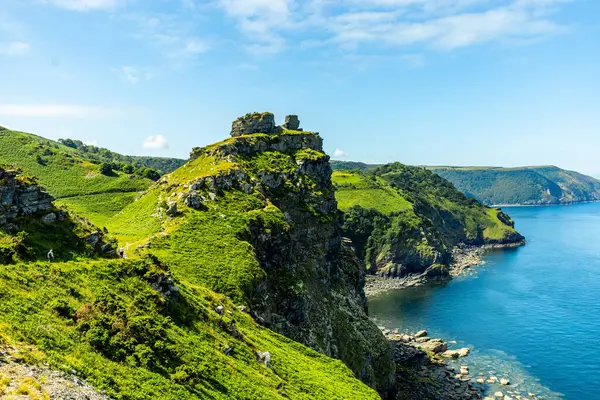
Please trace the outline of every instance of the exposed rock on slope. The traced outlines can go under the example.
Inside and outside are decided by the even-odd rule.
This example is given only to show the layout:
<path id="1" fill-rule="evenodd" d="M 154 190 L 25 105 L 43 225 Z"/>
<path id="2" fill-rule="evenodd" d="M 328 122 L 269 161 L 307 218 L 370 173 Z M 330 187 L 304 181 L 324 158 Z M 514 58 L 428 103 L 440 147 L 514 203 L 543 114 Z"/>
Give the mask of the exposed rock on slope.
<path id="1" fill-rule="evenodd" d="M 12 223 L 17 217 L 34 214 L 51 210 L 53 198 L 44 190 L 27 178 L 21 175 L 19 171 L 15 170 L 7 170 L 0 168 L 0 206 L 0 228 L 7 229 L 7 224 Z M 49 213 L 43 216 L 47 221 L 56 220 L 56 215 Z"/>
<path id="2" fill-rule="evenodd" d="M 160 202 L 178 201 L 181 216 L 164 222 L 163 229 L 169 233 L 150 241 L 148 250 L 171 265 L 175 274 L 193 283 L 202 283 L 241 302 L 245 302 L 256 319 L 266 326 L 325 354 L 342 360 L 365 382 L 387 396 L 393 389 L 394 369 L 388 345 L 381 333 L 367 317 L 363 270 L 358 263 L 350 246 L 341 239 L 341 217 L 337 210 L 328 157 L 322 151 L 322 140 L 317 133 L 285 130 L 274 127 L 270 116 L 259 114 L 257 125 L 246 116 L 234 124 L 233 138 L 214 145 L 193 150 L 190 163 L 165 178 L 146 195 Z M 185 250 L 184 241 L 197 244 L 196 256 Z M 269 133 L 240 134 L 264 128 Z M 290 117 L 288 124 L 296 125 Z"/>

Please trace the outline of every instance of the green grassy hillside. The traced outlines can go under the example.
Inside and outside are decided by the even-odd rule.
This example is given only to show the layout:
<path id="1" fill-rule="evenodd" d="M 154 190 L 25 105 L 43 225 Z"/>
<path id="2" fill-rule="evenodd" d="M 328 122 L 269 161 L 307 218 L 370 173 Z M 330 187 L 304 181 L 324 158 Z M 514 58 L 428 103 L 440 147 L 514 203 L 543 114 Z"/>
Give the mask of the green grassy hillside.
<path id="1" fill-rule="evenodd" d="M 151 259 L 134 261 L 97 261 L 48 264 L 38 263 L 0 266 L 0 349 L 8 345 L 18 348 L 17 358 L 29 364 L 47 363 L 53 368 L 75 373 L 114 399 L 333 399 L 378 399 L 376 392 L 361 383 L 342 362 L 331 359 L 258 325 L 224 296 L 198 286 L 179 285 L 176 292 L 165 266 Z M 257 352 L 271 352 L 271 360 L 269 368 L 257 359 Z M 221 305 L 223 309 L 222 315 L 216 311 Z"/>
<path id="2" fill-rule="evenodd" d="M 506 168 L 484 167 L 428 167 L 433 171 L 451 182 L 460 190 L 469 196 L 477 199 L 487 204 L 511 204 L 528 205 L 569 203 L 600 200 L 600 181 L 594 178 L 552 166 L 542 166 L 540 167 Z"/>
<path id="3" fill-rule="evenodd" d="M 376 399 L 380 396 L 356 377 L 387 391 L 394 373 L 388 344 L 364 311 L 365 300 L 359 291 L 361 272 L 348 247 L 343 247 L 337 230 L 337 216 L 326 155 L 313 149 L 320 146 L 320 138 L 312 133 L 285 132 L 280 135 L 250 135 L 228 140 L 194 152 L 194 160 L 154 184 L 116 171 L 113 176 L 96 175 L 97 165 L 83 158 L 75 149 L 19 132 L 2 131 L 0 139 L 14 147 L 1 149 L 2 161 L 19 165 L 53 188 L 51 192 L 84 216 L 102 222 L 127 249 L 128 260 L 95 260 L 83 251 L 70 262 L 25 262 L 27 258 L 0 259 L 0 350 L 9 349 L 20 361 L 30 364 L 48 363 L 54 369 L 74 372 L 113 399 Z M 36 221 L 36 226 L 19 225 L 40 240 L 50 240 L 64 234 Z M 259 352 L 270 352 L 269 366 L 258 358 Z M 19 237 L 1 234 L 0 251 L 7 240 Z M 41 249 L 52 245 L 43 241 Z"/>
<path id="4" fill-rule="evenodd" d="M 103 227 L 108 219 L 135 198 L 137 192 L 145 190 L 152 184 L 151 180 L 134 173 L 129 174 L 116 170 L 102 173 L 100 169 L 102 163 L 90 159 L 80 151 L 57 142 L 27 133 L 5 130 L 0 132 L 0 163 L 20 168 L 28 174 L 37 178 L 42 185 L 57 199 L 57 204 L 65 206 L 76 212 L 81 212 L 95 224 Z"/>
<path id="5" fill-rule="evenodd" d="M 332 177 L 337 190 L 336 195 L 341 209 L 346 212 L 344 227 L 345 232 L 355 243 L 359 257 L 370 271 L 399 276 L 427 272 L 433 275 L 446 274 L 452 248 L 463 243 L 472 245 L 516 243 L 524 240 L 515 230 L 511 219 L 500 211 L 482 205 L 475 200 L 468 198 L 454 188 L 451 183 L 424 168 L 407 166 L 395 163 L 363 171 L 335 171 Z"/>

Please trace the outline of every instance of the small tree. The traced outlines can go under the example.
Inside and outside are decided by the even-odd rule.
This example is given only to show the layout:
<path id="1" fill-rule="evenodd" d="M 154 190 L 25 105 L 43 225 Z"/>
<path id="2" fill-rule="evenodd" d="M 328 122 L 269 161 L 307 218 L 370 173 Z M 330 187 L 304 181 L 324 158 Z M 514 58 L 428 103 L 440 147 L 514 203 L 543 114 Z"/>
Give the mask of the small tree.
<path id="1" fill-rule="evenodd" d="M 156 170 L 149 168 L 144 168 L 142 171 L 142 176 L 146 178 L 150 179 L 154 181 L 158 181 L 160 179 L 160 175 Z"/>
<path id="2" fill-rule="evenodd" d="M 102 162 L 99 166 L 99 170 L 101 174 L 106 175 L 111 175 L 113 172 L 112 164 L 104 162 Z"/>

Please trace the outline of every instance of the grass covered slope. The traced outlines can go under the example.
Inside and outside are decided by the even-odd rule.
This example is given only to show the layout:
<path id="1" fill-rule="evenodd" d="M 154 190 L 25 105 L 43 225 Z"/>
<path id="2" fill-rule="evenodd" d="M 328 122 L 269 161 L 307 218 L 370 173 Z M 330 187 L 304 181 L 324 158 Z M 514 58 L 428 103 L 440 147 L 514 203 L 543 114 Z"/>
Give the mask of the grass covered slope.
<path id="1" fill-rule="evenodd" d="M 427 167 L 437 174 L 450 181 L 460 190 L 469 196 L 487 204 L 505 204 L 528 205 L 561 204 L 600 200 L 600 180 L 572 171 L 564 170 L 554 166 L 542 166 L 540 167 L 504 168 L 488 167 Z"/>
<path id="2" fill-rule="evenodd" d="M 111 174 L 106 175 L 99 172 L 99 166 L 84 157 L 76 150 L 53 141 L 27 133 L 5 130 L 0 132 L 0 163 L 14 166 L 20 168 L 28 174 L 36 177 L 42 186 L 46 187 L 50 194 L 57 199 L 86 195 L 119 192 L 132 192 L 146 189 L 152 183 L 148 179 L 115 171 Z"/>
<path id="3" fill-rule="evenodd" d="M 333 399 L 378 399 L 376 392 L 361 383 L 342 362 L 331 359 L 258 325 L 224 296 L 198 286 L 175 285 L 166 267 L 150 258 L 130 261 L 123 260 L 58 263 L 37 263 L 0 266 L 0 349 L 9 346 L 17 348 L 16 357 L 28 364 L 48 363 L 53 368 L 69 372 L 73 371 L 113 399 Z M 257 359 L 256 352 L 270 352 L 271 358 L 269 367 Z"/>
<path id="4" fill-rule="evenodd" d="M 101 161 L 90 158 L 80 150 L 34 135 L 5 129 L 0 131 L 0 164 L 5 164 L 20 168 L 29 175 L 36 177 L 56 200 L 58 205 L 67 206 L 70 210 L 81 213 L 102 228 L 112 216 L 135 198 L 135 193 L 147 189 L 153 182 L 137 173 L 127 173 L 116 170 L 100 173 Z"/>
<path id="5" fill-rule="evenodd" d="M 459 244 L 475 245 L 517 243 L 524 239 L 516 232 L 513 223 L 507 215 L 498 210 L 484 206 L 473 199 L 468 198 L 454 188 L 451 183 L 423 168 L 406 166 L 399 163 L 394 163 L 364 171 L 336 171 L 333 175 L 333 181 L 337 189 L 336 194 L 340 207 L 345 213 L 344 232 L 354 241 L 360 259 L 371 272 L 400 277 L 426 272 L 430 276 L 446 275 L 452 249 Z"/>
<path id="6" fill-rule="evenodd" d="M 228 296 L 235 302 L 247 305 L 257 321 L 269 328 L 327 355 L 343 360 L 358 377 L 382 393 L 386 393 L 392 386 L 394 368 L 387 343 L 376 326 L 367 318 L 363 288 L 363 272 L 349 247 L 342 243 L 340 232 L 341 224 L 334 195 L 328 156 L 323 153 L 321 138 L 315 133 L 284 130 L 276 134 L 251 134 L 238 136 L 194 151 L 190 161 L 183 167 L 165 176 L 142 196 L 116 216 L 109 228 L 121 241 L 130 243 L 128 253 L 149 253 L 169 265 L 174 276 L 188 287 L 205 287 Z"/>

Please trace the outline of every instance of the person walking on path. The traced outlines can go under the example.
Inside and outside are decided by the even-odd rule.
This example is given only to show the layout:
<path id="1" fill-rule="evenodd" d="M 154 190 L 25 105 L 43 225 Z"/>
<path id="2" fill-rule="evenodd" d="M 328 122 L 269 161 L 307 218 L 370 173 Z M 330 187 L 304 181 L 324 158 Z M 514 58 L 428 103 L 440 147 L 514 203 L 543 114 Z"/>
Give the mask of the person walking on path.
<path id="1" fill-rule="evenodd" d="M 53 262 L 55 258 L 53 252 L 53 251 L 51 248 L 47 255 L 48 259 L 49 262 Z"/>

